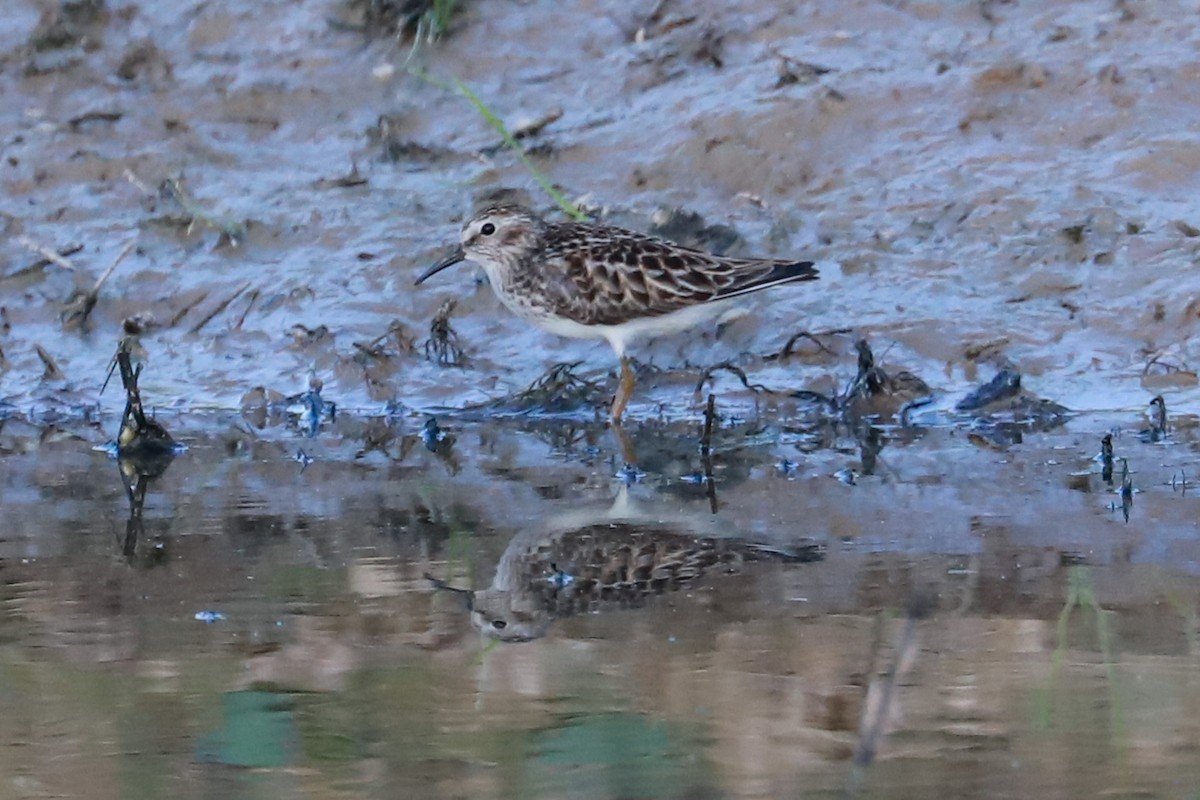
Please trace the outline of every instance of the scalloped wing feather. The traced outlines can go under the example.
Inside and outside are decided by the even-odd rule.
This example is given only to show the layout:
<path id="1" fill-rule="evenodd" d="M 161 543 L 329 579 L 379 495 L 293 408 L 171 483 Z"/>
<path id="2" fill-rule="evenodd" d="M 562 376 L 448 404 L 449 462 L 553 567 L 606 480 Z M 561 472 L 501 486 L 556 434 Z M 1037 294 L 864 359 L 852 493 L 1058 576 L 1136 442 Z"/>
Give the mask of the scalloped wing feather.
<path id="1" fill-rule="evenodd" d="M 551 226 L 544 241 L 546 265 L 558 264 L 564 272 L 545 287 L 556 295 L 555 304 L 563 315 L 584 325 L 616 325 L 634 318 L 660 316 L 695 305 L 738 296 L 780 283 L 817 279 L 817 272 L 810 262 L 720 257 L 624 230 L 593 225 L 567 224 Z"/>

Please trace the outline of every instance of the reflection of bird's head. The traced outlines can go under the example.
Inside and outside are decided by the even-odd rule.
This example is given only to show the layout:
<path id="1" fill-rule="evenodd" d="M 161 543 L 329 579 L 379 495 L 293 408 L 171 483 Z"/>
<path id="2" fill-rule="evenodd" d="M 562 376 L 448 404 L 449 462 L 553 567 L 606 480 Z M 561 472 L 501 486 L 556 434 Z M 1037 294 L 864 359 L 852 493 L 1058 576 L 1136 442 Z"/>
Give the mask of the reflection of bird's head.
<path id="1" fill-rule="evenodd" d="M 523 642 L 541 638 L 546 635 L 551 621 L 551 616 L 546 610 L 537 608 L 528 594 L 490 589 L 473 593 L 470 604 L 472 624 L 486 636 L 502 641 L 513 642 Z"/>
<path id="2" fill-rule="evenodd" d="M 690 514 L 655 506 L 642 510 L 623 486 L 610 505 L 579 509 L 546 519 L 540 527 L 519 532 L 507 545 L 488 589 L 468 593 L 472 624 L 489 638 L 510 642 L 522 642 L 544 637 L 554 620 L 583 612 L 636 607 L 654 596 L 691 584 L 711 569 L 735 569 L 743 559 L 766 558 L 807 561 L 823 558 L 823 547 L 800 545 L 794 553 L 722 536 L 709 514 Z"/>

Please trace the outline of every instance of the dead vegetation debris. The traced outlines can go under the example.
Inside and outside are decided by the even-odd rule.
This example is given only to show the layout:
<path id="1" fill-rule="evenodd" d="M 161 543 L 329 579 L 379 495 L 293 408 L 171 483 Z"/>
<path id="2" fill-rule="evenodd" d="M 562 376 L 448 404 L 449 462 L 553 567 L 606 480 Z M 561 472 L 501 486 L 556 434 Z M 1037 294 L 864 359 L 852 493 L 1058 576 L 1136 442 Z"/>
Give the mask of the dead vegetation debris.
<path id="1" fill-rule="evenodd" d="M 538 414 L 571 414 L 585 409 L 590 410 L 607 406 L 612 397 L 603 384 L 581 377 L 575 371 L 583 362 L 564 362 L 556 364 L 526 388 L 509 396 L 468 408 L 469 412 L 483 410 L 519 415 Z"/>
<path id="2" fill-rule="evenodd" d="M 1017 396 L 1021 390 L 1021 375 L 1013 370 L 1003 369 L 996 374 L 990 381 L 970 393 L 956 404 L 955 409 L 961 412 L 976 411 L 986 406 Z"/>
<path id="3" fill-rule="evenodd" d="M 121 339 L 109 371 L 109 376 L 115 370 L 119 373 L 126 396 L 126 404 L 117 439 L 117 454 L 124 457 L 155 457 L 174 452 L 175 442 L 163 426 L 145 412 L 138 383 L 142 370 L 142 364 L 133 367 L 130 344 L 127 339 Z"/>
<path id="4" fill-rule="evenodd" d="M 65 304 L 61 317 L 64 330 L 86 329 L 90 315 L 98 301 L 100 291 L 114 271 L 133 249 L 135 243 L 131 240 L 120 252 L 111 264 L 99 277 L 89 290 L 76 290 Z"/>
<path id="5" fill-rule="evenodd" d="M 1186 237 L 1191 238 L 1200 237 L 1200 229 L 1181 219 L 1173 221 L 1176 229 Z"/>
<path id="6" fill-rule="evenodd" d="M 794 85 L 809 85 L 817 82 L 820 77 L 831 72 L 832 69 L 784 55 L 778 54 L 776 89 Z"/>
<path id="7" fill-rule="evenodd" d="M 399 319 L 392 321 L 386 332 L 366 342 L 352 341 L 354 351 L 350 359 L 360 370 L 369 395 L 374 400 L 387 402 L 394 407 L 399 405 L 396 395 L 396 384 L 394 378 L 399 368 L 398 358 L 415 354 L 417 349 L 416 340 Z"/>
<path id="8" fill-rule="evenodd" d="M 26 237 L 20 236 L 15 241 L 42 255 L 39 259 L 21 268 L 0 277 L 0 289 L 14 289 L 22 285 L 35 283 L 43 279 L 45 269 L 52 264 L 58 265 L 73 271 L 75 268 L 69 257 L 83 251 L 83 244 L 72 244 L 52 250 L 44 249 Z"/>
<path id="9" fill-rule="evenodd" d="M 698 42 L 692 50 L 690 55 L 693 60 L 710 65 L 716 69 L 721 69 L 724 65 L 724 58 L 723 54 L 725 38 L 724 33 L 711 26 L 706 26 L 702 31 Z"/>
<path id="10" fill-rule="evenodd" d="M 468 360 L 463 349 L 460 345 L 458 334 L 450 324 L 449 319 L 457 304 L 456 299 L 446 299 L 439 308 L 430 323 L 430 334 L 424 345 L 425 357 L 441 366 L 449 366 L 466 367 Z"/>
<path id="11" fill-rule="evenodd" d="M 512 142 L 525 142 L 536 138 L 550 125 L 560 119 L 564 114 L 562 107 L 555 107 L 537 116 L 521 118 L 507 128 Z M 527 156 L 542 157 L 552 157 L 557 151 L 557 147 L 551 141 L 541 141 L 524 146 L 523 151 Z M 509 140 L 503 139 L 478 151 L 481 155 L 492 157 L 511 146 Z"/>
<path id="12" fill-rule="evenodd" d="M 76 266 L 60 251 L 53 250 L 36 242 L 24 235 L 16 236 L 15 242 L 41 255 L 43 259 L 25 270 L 26 271 L 41 269 L 52 263 L 72 272 L 76 271 Z M 69 254 L 73 254 L 83 249 L 82 245 L 63 248 Z"/>
<path id="13" fill-rule="evenodd" d="M 217 316 L 226 310 L 228 306 L 249 288 L 251 284 L 247 282 L 244 283 L 230 295 L 218 303 L 194 325 L 187 331 L 191 334 L 197 334 L 210 322 Z M 242 323 L 239 321 L 238 326 Z"/>
<path id="14" fill-rule="evenodd" d="M 352 342 L 356 352 L 354 358 L 361 363 L 368 360 L 388 360 L 400 355 L 410 355 L 416 352 L 416 338 L 410 334 L 403 322 L 395 318 L 384 333 L 374 339 L 364 342 Z"/>
<path id="15" fill-rule="evenodd" d="M 745 370 L 730 361 L 724 361 L 708 367 L 701 374 L 694 388 L 695 394 L 701 394 L 706 384 L 710 382 L 715 374 L 722 371 L 729 372 L 739 379 L 744 387 L 756 393 L 779 394 L 784 393 L 775 391 L 760 383 L 752 383 L 749 379 Z"/>
<path id="16" fill-rule="evenodd" d="M 875 418 L 893 418 L 908 425 L 910 412 L 932 403 L 935 395 L 930 386 L 918 376 L 908 371 L 889 372 L 880 366 L 866 339 L 859 339 L 855 344 L 857 359 L 856 375 L 839 394 L 831 394 L 810 390 L 781 390 L 751 381 L 745 370 L 736 363 L 724 361 L 703 370 L 694 390 L 699 395 L 718 372 L 727 372 L 736 376 L 743 386 L 756 394 L 803 401 L 825 408 L 836 418 L 847 421 Z M 991 381 L 973 391 L 956 405 L 955 410 L 981 420 L 999 418 L 994 428 L 1007 436 L 1010 431 L 1001 429 L 1006 420 L 1017 425 L 1053 426 L 1062 422 L 1071 414 L 1070 410 L 1052 401 L 1035 397 L 1021 390 L 1020 373 L 1003 367 Z M 791 340 L 810 339 L 809 335 L 800 333 Z M 811 338 L 819 347 L 825 346 L 816 339 Z"/>
<path id="17" fill-rule="evenodd" d="M 1142 385 L 1147 388 L 1159 388 L 1187 386 L 1194 386 L 1200 379 L 1196 370 L 1186 361 L 1186 351 L 1180 352 L 1179 346 L 1171 346 L 1151 351 L 1145 350 L 1141 351 L 1147 358 L 1141 374 Z"/>
<path id="18" fill-rule="evenodd" d="M 314 182 L 314 188 L 318 189 L 341 188 L 350 188 L 365 185 L 369 182 L 368 178 L 360 174 L 357 163 L 352 163 L 350 172 L 343 176 L 331 179 L 325 178 L 321 178 Z"/>
<path id="19" fill-rule="evenodd" d="M 73 132 L 79 132 L 84 128 L 94 123 L 115 123 L 124 117 L 124 111 L 89 111 L 72 118 L 68 120 L 68 125 Z"/>
<path id="20" fill-rule="evenodd" d="M 557 105 L 549 110 L 535 117 L 523 119 L 510 126 L 513 139 L 518 141 L 534 137 L 541 133 L 546 127 L 562 118 L 565 111 Z"/>
<path id="21" fill-rule="evenodd" d="M 675 14 L 670 13 L 674 0 L 658 0 L 649 13 L 630 21 L 610 15 L 609 19 L 619 27 L 630 42 L 641 43 L 660 37 L 677 29 L 694 23 L 698 16 L 689 13 Z"/>
<path id="22" fill-rule="evenodd" d="M 183 306 L 173 316 L 168 323 L 168 327 L 174 327 L 179 324 L 186 315 L 194 308 L 206 300 L 208 296 L 208 291 L 201 291 L 191 298 L 186 300 Z"/>
<path id="23" fill-rule="evenodd" d="M 308 437 L 314 437 L 319 431 L 321 423 L 327 420 L 331 422 L 336 420 L 337 404 L 326 400 L 321 395 L 325 382 L 311 369 L 308 378 L 308 391 L 287 397 L 285 400 L 290 416 Z"/>
<path id="24" fill-rule="evenodd" d="M 43 365 L 43 371 L 42 380 L 50 382 L 64 382 L 66 379 L 65 375 L 55 360 L 45 348 L 40 344 L 35 344 L 35 351 Z"/>
<path id="25" fill-rule="evenodd" d="M 70 48 L 78 45 L 88 49 L 98 46 L 98 34 L 109 19 L 104 0 L 64 0 L 57 7 L 44 11 L 27 44 L 35 51 L 40 52 Z"/>
<path id="26" fill-rule="evenodd" d="M 131 172 L 127 171 L 126 176 L 129 181 L 157 199 L 167 200 L 176 204 L 182 212 L 181 214 L 165 214 L 148 221 L 179 230 L 186 236 L 191 236 L 197 227 L 205 227 L 218 231 L 217 249 L 240 246 L 246 238 L 250 222 L 233 220 L 210 211 L 192 197 L 185 185 L 185 178 L 181 176 L 165 179 L 159 185 L 157 191 L 151 190 Z"/>
<path id="27" fill-rule="evenodd" d="M 841 328 L 817 333 L 806 331 L 798 332 L 789 337 L 785 344 L 778 352 L 764 356 L 765 361 L 785 360 L 798 352 L 796 346 L 800 341 L 805 340 L 810 342 L 817 347 L 819 353 L 830 356 L 836 355 L 835 351 L 821 341 L 821 338 L 852 333 L 850 328 Z"/>
<path id="28" fill-rule="evenodd" d="M 330 329 L 324 324 L 311 328 L 300 323 L 296 323 L 289 328 L 288 332 L 297 347 L 304 348 L 323 342 L 332 337 Z"/>

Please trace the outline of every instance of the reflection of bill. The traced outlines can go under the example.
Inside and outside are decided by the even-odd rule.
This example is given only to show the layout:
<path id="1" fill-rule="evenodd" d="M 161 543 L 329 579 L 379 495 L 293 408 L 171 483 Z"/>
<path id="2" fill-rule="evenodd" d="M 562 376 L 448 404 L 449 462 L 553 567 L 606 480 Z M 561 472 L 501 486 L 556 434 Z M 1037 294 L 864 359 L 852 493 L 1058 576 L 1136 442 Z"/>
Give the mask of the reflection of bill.
<path id="1" fill-rule="evenodd" d="M 628 487 L 623 486 L 610 506 L 577 511 L 552 518 L 545 527 L 516 534 L 503 552 L 490 587 L 465 594 L 473 624 L 487 636 L 505 641 L 527 641 L 545 636 L 554 619 L 580 613 L 638 607 L 654 596 L 692 584 L 712 569 L 734 573 L 743 561 L 762 559 L 807 562 L 823 560 L 825 545 L 807 539 L 782 549 L 718 533 L 712 515 L 679 513 L 676 506 L 643 508 L 628 497 Z"/>

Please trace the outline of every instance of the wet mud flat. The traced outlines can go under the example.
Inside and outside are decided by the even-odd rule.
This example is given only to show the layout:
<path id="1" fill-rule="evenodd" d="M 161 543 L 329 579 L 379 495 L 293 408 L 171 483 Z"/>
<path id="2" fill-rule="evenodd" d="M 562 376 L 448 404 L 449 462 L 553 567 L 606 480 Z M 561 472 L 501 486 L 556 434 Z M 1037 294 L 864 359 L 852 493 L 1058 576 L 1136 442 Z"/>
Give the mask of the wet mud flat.
<path id="1" fill-rule="evenodd" d="M 81 0 L 56 4 L 15 3 L 0 39 L 0 124 L 6 132 L 0 183 L 1 397 L 25 410 L 47 404 L 40 347 L 78 388 L 106 362 L 125 322 L 145 334 L 155 396 L 173 408 L 236 408 L 249 390 L 300 392 L 312 370 L 341 405 L 369 413 L 481 402 L 525 387 L 556 363 L 581 361 L 600 374 L 610 368 L 601 346 L 551 338 L 514 320 L 467 270 L 440 286 L 413 291 L 411 280 L 445 253 L 471 204 L 501 188 L 515 189 L 541 212 L 554 210 L 526 164 L 597 218 L 740 255 L 774 255 L 817 260 L 821 281 L 753 302 L 737 323 L 649 344 L 635 355 L 660 369 L 703 368 L 731 359 L 754 373 L 794 335 L 848 329 L 943 394 L 959 395 L 998 368 L 1014 367 L 1042 395 L 1079 410 L 1136 409 L 1160 391 L 1177 407 L 1196 406 L 1194 250 L 1197 172 L 1190 159 L 1196 100 L 1190 58 L 1197 34 L 1185 13 L 1106 0 L 1079 4 L 733 3 L 606 10 L 583 4 L 456 4 L 438 39 L 414 38 L 409 15 L 420 3 L 190 3 L 186 7 Z M 424 356 L 431 322 L 448 299 L 458 303 L 448 315 L 467 360 L 453 371 Z M 520 140 L 524 162 L 455 86 L 465 86 Z M 827 365 L 813 364 L 786 375 L 790 387 L 829 389 Z M 632 412 L 651 415 L 667 398 L 638 396 Z M 677 208 L 698 223 L 682 230 L 669 224 Z"/>
<path id="2" fill-rule="evenodd" d="M 1200 555 L 1195 529 L 1196 283 L 1195 50 L 1200 29 L 1177 7 L 1113 3 L 661 3 L 616 12 L 587 3 L 196 2 L 180 3 L 14 2 L 0 37 L 0 589 L 0 793 L 15 796 L 233 796 L 812 797 L 1195 796 L 1199 785 L 1196 680 Z M 533 170 L 593 217 L 716 251 L 816 259 L 821 281 L 750 304 L 746 315 L 641 347 L 628 431 L 637 467 L 601 419 L 615 383 L 606 349 L 529 331 L 470 273 L 415 291 L 411 280 L 442 256 L 471 205 L 500 193 L 557 214 Z M 468 98 L 493 110 L 522 151 L 519 157 Z M 116 343 L 129 358 L 100 395 Z"/>
<path id="3" fill-rule="evenodd" d="M 8 688 L 0 698 L 0 762 L 18 792 L 119 797 L 141 787 L 186 794 L 278 792 L 556 797 L 586 781 L 586 796 L 922 796 L 950 784 L 963 796 L 1079 796 L 1111 791 L 1185 797 L 1197 786 L 1196 664 L 1200 586 L 1194 429 L 1151 442 L 1107 419 L 1084 416 L 1049 431 L 983 437 L 969 425 L 879 429 L 865 460 L 862 439 L 843 425 L 824 432 L 725 420 L 712 435 L 712 483 L 700 481 L 699 423 L 643 426 L 630 432 L 647 468 L 630 484 L 608 430 L 563 420 L 487 423 L 441 419 L 439 438 L 400 420 L 341 417 L 307 437 L 286 426 L 248 427 L 242 417 L 159 417 L 189 449 L 132 494 L 139 475 L 89 445 L 103 436 L 90 427 L 45 429 L 10 419 L 0 431 L 5 534 L 0 544 L 0 664 Z M 1098 430 L 1112 430 L 1116 458 L 1129 462 L 1133 504 L 1123 514 L 1120 475 L 1104 480 Z"/>

